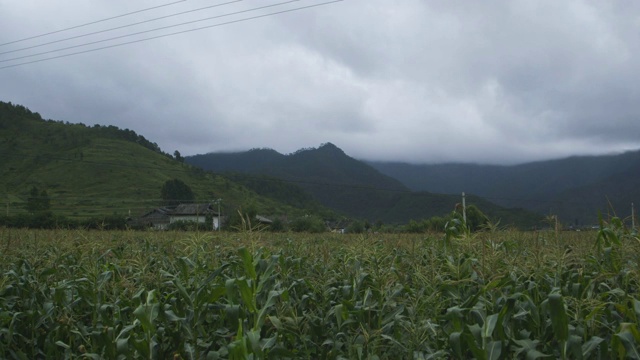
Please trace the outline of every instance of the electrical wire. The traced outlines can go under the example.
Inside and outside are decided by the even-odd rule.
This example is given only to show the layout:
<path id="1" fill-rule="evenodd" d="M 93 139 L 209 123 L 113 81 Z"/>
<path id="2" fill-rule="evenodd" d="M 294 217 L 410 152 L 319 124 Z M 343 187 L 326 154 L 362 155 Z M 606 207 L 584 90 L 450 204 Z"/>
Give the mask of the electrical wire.
<path id="1" fill-rule="evenodd" d="M 25 38 L 4 43 L 0 44 L 0 46 L 4 46 L 38 38 L 62 32 L 79 28 L 95 24 L 120 18 L 134 14 L 156 9 L 173 5 L 187 1 L 188 0 L 182 0 L 174 2 L 156 6 L 139 10 L 107 18 L 91 22 L 62 29 L 46 33 Z"/>
<path id="2" fill-rule="evenodd" d="M 77 45 L 70 46 L 38 53 L 23 56 L 0 60 L 0 63 L 24 59 L 53 53 L 102 43 L 125 38 L 149 33 L 186 25 L 199 22 L 207 21 L 219 18 L 231 16 L 239 14 L 263 9 L 295 2 L 300 0 L 290 0 L 287 1 L 270 5 L 219 15 L 205 18 L 157 28 L 133 33 L 95 41 Z"/>
<path id="3" fill-rule="evenodd" d="M 61 39 L 40 44 L 8 51 L 0 52 L 0 56 L 1 55 L 23 51 L 45 46 L 66 41 L 99 34 L 121 29 L 143 24 L 168 18 L 213 8 L 231 4 L 243 1 L 244 0 L 235 0 L 229 2 L 213 5 L 196 9 L 185 11 L 164 16 L 120 26 L 107 29 Z M 65 49 L 60 50 L 55 50 L 53 51 L 61 51 Z M 37 54 L 31 56 L 37 56 Z"/>
<path id="4" fill-rule="evenodd" d="M 55 56 L 37 60 L 24 62 L 0 67 L 0 70 L 10 68 L 62 58 L 123 46 L 177 35 L 238 23 L 272 16 L 330 4 L 345 1 L 343 0 L 334 0 L 321 3 L 274 12 L 230 21 L 191 29 L 150 37 L 112 45 Z M 99 43 L 150 32 L 183 25 L 201 20 L 189 22 L 170 26 L 123 36 L 108 39 L 51 51 L 10 59 L 0 60 L 0 62 L 4 62 L 13 61 L 30 57 L 37 56 L 70 49 Z M 243 11 L 241 12 L 253 11 L 259 9 L 280 5 L 300 0 L 293 0 L 282 3 Z M 224 16 L 235 15 L 235 13 L 231 14 L 217 16 L 219 17 Z"/>

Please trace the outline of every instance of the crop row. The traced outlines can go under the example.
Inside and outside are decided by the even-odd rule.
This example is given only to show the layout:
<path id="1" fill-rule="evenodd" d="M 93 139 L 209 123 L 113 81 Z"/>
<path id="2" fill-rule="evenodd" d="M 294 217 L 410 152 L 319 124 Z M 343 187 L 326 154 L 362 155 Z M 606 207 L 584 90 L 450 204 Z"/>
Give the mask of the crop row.
<path id="1" fill-rule="evenodd" d="M 430 359 L 447 358 L 508 359 L 564 358 L 581 359 L 640 358 L 638 323 L 640 315 L 638 258 L 640 247 L 636 236 L 615 223 L 603 225 L 599 233 L 571 234 L 490 232 L 473 235 L 451 227 L 444 236 L 368 235 L 353 236 L 265 234 L 250 232 L 235 234 L 51 231 L 1 230 L 0 327 L 0 353 L 5 358 L 28 359 L 46 358 L 243 359 L 281 358 L 328 359 Z"/>

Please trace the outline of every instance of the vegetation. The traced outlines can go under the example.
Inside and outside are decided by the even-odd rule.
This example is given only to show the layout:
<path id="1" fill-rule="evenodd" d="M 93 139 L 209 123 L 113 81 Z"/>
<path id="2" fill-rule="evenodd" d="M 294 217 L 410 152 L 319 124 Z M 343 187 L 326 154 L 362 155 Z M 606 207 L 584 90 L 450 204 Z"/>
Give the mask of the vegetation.
<path id="1" fill-rule="evenodd" d="M 113 126 L 90 126 L 42 119 L 40 115 L 22 106 L 0 102 L 0 188 L 0 201 L 2 205 L 0 224 L 10 225 L 15 224 L 43 227 L 42 223 L 35 222 L 35 216 L 43 217 L 42 211 L 36 214 L 29 210 L 31 206 L 39 206 L 35 200 L 48 198 L 51 215 L 46 217 L 46 228 L 53 224 L 99 223 L 114 217 L 123 218 L 136 217 L 164 204 L 160 189 L 169 181 L 180 181 L 192 190 L 194 202 L 207 202 L 223 197 L 223 212 L 230 212 L 248 203 L 254 204 L 261 214 L 304 214 L 308 209 L 296 208 L 257 194 L 246 187 L 225 177 L 209 173 L 180 162 L 183 158 L 178 151 L 174 152 L 175 158 L 161 151 L 156 144 L 128 129 L 123 130 Z M 30 192 L 35 188 L 40 192 L 37 197 Z"/>
<path id="2" fill-rule="evenodd" d="M 437 193 L 458 193 L 462 191 L 484 197 L 497 204 L 507 207 L 520 207 L 543 214 L 553 213 L 558 215 L 562 222 L 568 225 L 581 226 L 597 224 L 597 211 L 605 212 L 612 208 L 618 209 L 622 217 L 630 215 L 630 199 L 638 199 L 640 195 L 640 178 L 637 170 L 640 166 L 640 151 L 636 150 L 614 155 L 592 156 L 577 156 L 564 159 L 535 162 L 509 166 L 466 164 L 444 164 L 422 165 L 388 162 L 370 162 L 369 164 L 384 174 L 397 179 L 414 191 L 429 191 Z"/>
<path id="3" fill-rule="evenodd" d="M 228 179 L 249 189 L 260 195 L 290 206 L 297 208 L 303 208 L 318 214 L 323 214 L 327 217 L 336 216 L 332 212 L 318 203 L 310 194 L 300 187 L 277 178 L 264 175 L 250 175 L 239 173 L 225 173 L 224 176 Z"/>
<path id="4" fill-rule="evenodd" d="M 246 227 L 241 234 L 202 232 L 127 232 L 0 229 L 0 352 L 3 358 L 216 359 L 348 358 L 353 359 L 439 359 L 462 358 L 493 359 L 538 359 L 542 358 L 585 359 L 636 358 L 640 357 L 640 302 L 638 298 L 640 243 L 636 233 L 628 231 L 617 218 L 602 223 L 599 232 L 521 232 L 489 230 L 471 235 L 454 218 L 442 234 L 422 235 L 286 235 L 257 232 Z"/>
<path id="5" fill-rule="evenodd" d="M 420 221 L 411 220 L 404 228 L 405 232 L 413 233 L 436 232 L 444 232 L 449 223 L 455 220 L 464 222 L 466 217 L 466 225 L 469 231 L 475 232 L 476 231 L 487 228 L 490 224 L 490 220 L 479 208 L 474 205 L 471 205 L 466 208 L 465 215 L 460 207 L 456 208 L 456 210 L 445 216 L 436 216 Z"/>
<path id="6" fill-rule="evenodd" d="M 48 195 L 45 190 L 40 191 L 35 186 L 31 189 L 29 198 L 27 199 L 26 210 L 31 214 L 41 214 L 46 213 L 50 211 L 50 200 Z"/>
<path id="7" fill-rule="evenodd" d="M 195 196 L 192 190 L 189 186 L 179 179 L 173 179 L 171 180 L 167 180 L 163 185 L 160 192 L 165 205 L 170 206 L 174 206 L 178 205 L 182 203 L 191 203 L 195 200 Z"/>
<path id="8" fill-rule="evenodd" d="M 413 192 L 396 180 L 380 173 L 369 165 L 348 156 L 333 144 L 327 143 L 318 148 L 304 149 L 292 154 L 282 155 L 271 149 L 254 149 L 246 152 L 232 153 L 214 153 L 185 157 L 186 162 L 205 169 L 225 174 L 262 195 L 293 206 L 302 205 L 318 214 L 314 201 L 347 216 L 372 221 L 382 219 L 391 224 L 405 224 L 412 219 L 425 219 L 449 213 L 460 200 L 458 195 L 445 195 L 426 192 Z M 502 223 L 525 228 L 532 228 L 541 220 L 542 216 L 520 209 L 505 209 L 476 196 L 468 196 L 469 201 L 475 203 L 492 219 L 500 219 Z M 306 197 L 300 193 L 300 188 L 306 192 Z"/>

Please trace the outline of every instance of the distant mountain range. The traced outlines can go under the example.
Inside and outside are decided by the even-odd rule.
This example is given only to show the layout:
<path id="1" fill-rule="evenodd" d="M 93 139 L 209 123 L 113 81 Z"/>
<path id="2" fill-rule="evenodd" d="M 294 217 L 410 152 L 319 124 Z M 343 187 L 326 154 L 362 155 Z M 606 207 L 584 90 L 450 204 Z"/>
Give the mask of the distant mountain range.
<path id="1" fill-rule="evenodd" d="M 226 153 L 213 153 L 185 157 L 185 163 L 218 173 L 230 173 L 278 178 L 299 186 L 313 196 L 319 203 L 349 216 L 390 223 L 404 223 L 412 219 L 418 220 L 447 214 L 453 211 L 456 204 L 461 202 L 461 194 L 437 194 L 425 191 L 413 191 L 396 179 L 380 172 L 370 165 L 348 156 L 334 144 L 326 143 L 317 148 L 307 148 L 288 155 L 281 154 L 271 149 L 255 149 L 244 152 Z M 477 206 L 494 220 L 502 219 L 503 224 L 514 224 L 524 227 L 534 226 L 541 218 L 521 210 L 513 209 L 509 210 L 476 196 L 470 195 L 468 202 Z M 257 187 L 251 189 L 261 194 Z"/>
<path id="2" fill-rule="evenodd" d="M 512 166 L 489 166 L 464 164 L 414 165 L 398 163 L 364 162 L 353 158 L 331 143 L 285 155 L 270 149 L 258 149 L 233 153 L 213 153 L 184 157 L 184 161 L 162 152 L 156 144 L 130 130 L 109 126 L 75 124 L 46 120 L 23 106 L 0 102 L 0 195 L 4 198 L 5 213 L 22 212 L 31 187 L 48 190 L 54 212 L 71 217 L 91 217 L 119 213 L 139 214 L 160 204 L 158 199 L 161 185 L 169 179 L 179 178 L 193 189 L 198 202 L 222 198 L 228 212 L 240 207 L 251 207 L 265 214 L 299 215 L 307 213 L 329 218 L 340 216 L 399 224 L 451 213 L 465 191 L 467 203 L 475 205 L 492 219 L 525 228 L 538 225 L 545 214 L 557 214 L 565 224 L 595 224 L 598 211 L 609 212 L 613 209 L 622 217 L 629 216 L 631 203 L 640 198 L 640 151 L 608 156 L 577 157 Z"/>
<path id="3" fill-rule="evenodd" d="M 397 179 L 414 191 L 428 191 L 440 193 L 458 193 L 465 192 L 477 195 L 502 206 L 511 207 L 521 207 L 542 214 L 556 214 L 565 224 L 578 226 L 597 223 L 598 212 L 626 217 L 631 215 L 631 203 L 640 201 L 640 151 L 632 151 L 621 154 L 600 156 L 579 156 L 556 160 L 535 162 L 511 166 L 464 164 L 418 165 L 395 162 L 368 162 L 382 173 Z"/>

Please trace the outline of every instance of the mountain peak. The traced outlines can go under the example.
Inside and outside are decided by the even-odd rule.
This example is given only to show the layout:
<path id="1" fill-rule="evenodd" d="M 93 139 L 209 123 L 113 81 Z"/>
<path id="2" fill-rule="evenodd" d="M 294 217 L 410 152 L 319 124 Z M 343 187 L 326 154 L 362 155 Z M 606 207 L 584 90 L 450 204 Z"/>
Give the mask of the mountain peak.
<path id="1" fill-rule="evenodd" d="M 330 142 L 325 142 L 327 143 L 322 143 L 319 147 L 319 149 L 336 149 L 340 150 L 337 146 Z"/>
<path id="2" fill-rule="evenodd" d="M 320 145 L 320 146 L 317 150 L 322 152 L 329 153 L 336 153 L 342 155 L 346 155 L 343 150 L 342 150 L 335 145 L 329 142 Z"/>

